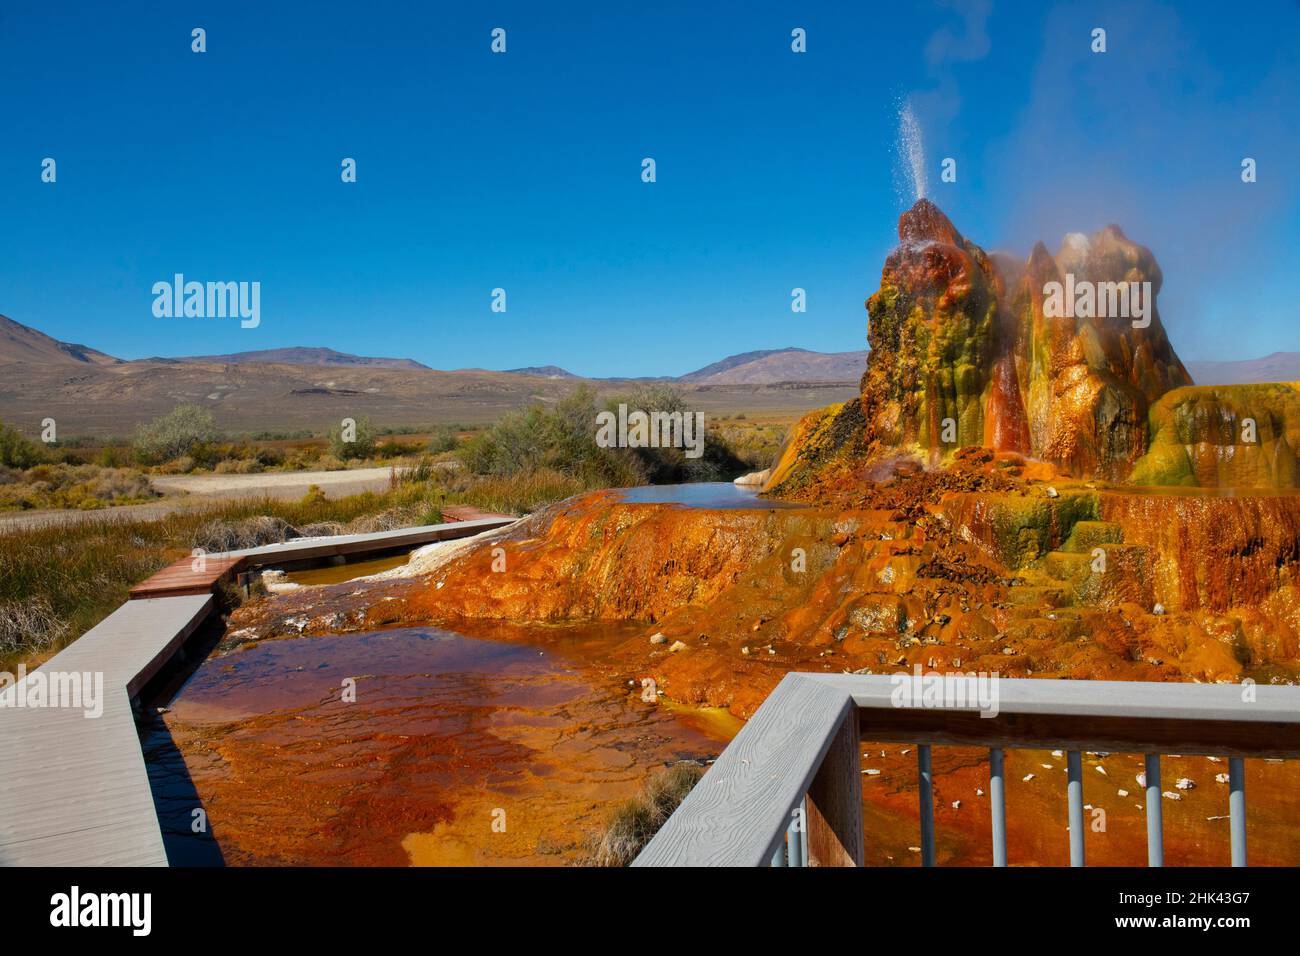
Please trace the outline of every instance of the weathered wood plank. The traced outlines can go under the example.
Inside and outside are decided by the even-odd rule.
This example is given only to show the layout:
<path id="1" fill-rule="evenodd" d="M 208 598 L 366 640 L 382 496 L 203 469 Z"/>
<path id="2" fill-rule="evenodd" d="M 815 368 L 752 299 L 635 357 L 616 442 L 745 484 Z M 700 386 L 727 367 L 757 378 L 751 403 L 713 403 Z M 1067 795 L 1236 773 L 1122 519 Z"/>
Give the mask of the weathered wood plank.
<path id="1" fill-rule="evenodd" d="M 241 557 L 205 557 L 201 566 L 203 570 L 194 570 L 195 559 L 191 557 L 178 560 L 131 588 L 128 597 L 133 600 L 145 598 L 210 594 L 218 584 L 240 570 L 246 559 Z"/>
<path id="2" fill-rule="evenodd" d="M 806 805 L 809 866 L 846 867 L 864 865 L 864 851 L 861 776 L 861 748 L 856 714 L 849 712 L 837 730 L 808 790 Z"/>
<path id="3" fill-rule="evenodd" d="M 634 862 L 633 866 L 766 866 L 785 831 L 790 812 L 805 795 L 835 733 L 852 712 L 852 701 L 845 692 L 808 680 L 805 675 L 790 674 L 785 677 Z"/>
<path id="4" fill-rule="evenodd" d="M 1081 717 L 1102 716 L 1153 719 L 1300 723 L 1300 688 L 1286 686 L 1225 684 L 1038 679 L 999 679 L 998 684 L 998 712 L 1009 714 L 1050 714 Z M 859 708 L 897 709 L 892 697 L 896 683 L 892 675 L 807 674 L 809 678 L 851 695 Z M 945 708 L 945 712 L 978 711 L 978 705 L 971 704 L 963 708 Z"/>
<path id="5" fill-rule="evenodd" d="M 509 517 L 496 518 L 483 518 L 381 532 L 300 539 L 217 554 L 209 557 L 227 558 L 246 557 L 249 565 L 264 565 L 281 561 L 294 561 L 322 557 L 343 556 L 424 544 L 437 541 L 468 537 L 482 532 L 505 527 L 520 519 Z"/>
<path id="6" fill-rule="evenodd" d="M 1158 751 L 1213 756 L 1300 757 L 1300 688 L 1281 686 L 1056 680 L 1052 679 L 997 680 L 997 714 L 982 717 L 975 702 L 963 707 L 898 707 L 893 700 L 895 681 L 888 675 L 809 675 L 813 679 L 851 694 L 858 708 L 862 739 L 1004 748 L 1028 747 L 1136 752 Z"/>
<path id="7" fill-rule="evenodd" d="M 166 865 L 166 857 L 129 699 L 209 614 L 213 598 L 204 595 L 130 601 L 38 669 L 46 674 L 102 674 L 103 713 L 89 718 L 80 707 L 16 707 L 16 695 L 27 688 L 26 683 L 8 687 L 0 695 L 0 810 L 0 865 Z"/>

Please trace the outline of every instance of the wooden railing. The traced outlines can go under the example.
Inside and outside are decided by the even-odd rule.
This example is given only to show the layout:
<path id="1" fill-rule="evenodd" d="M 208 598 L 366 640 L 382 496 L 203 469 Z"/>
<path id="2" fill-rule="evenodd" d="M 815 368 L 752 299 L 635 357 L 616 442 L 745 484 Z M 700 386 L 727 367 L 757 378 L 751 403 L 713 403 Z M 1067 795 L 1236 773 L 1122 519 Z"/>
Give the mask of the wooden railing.
<path id="1" fill-rule="evenodd" d="M 934 865 L 934 841 L 931 748 L 934 744 L 989 747 L 990 826 L 994 866 L 1007 865 L 1003 758 L 1005 749 L 1059 749 L 1067 751 L 1067 792 L 1071 865 L 1085 864 L 1081 751 L 1144 753 L 1149 865 L 1163 865 L 1160 754 L 1227 757 L 1232 865 L 1247 865 L 1243 759 L 1300 757 L 1300 687 L 1021 679 L 996 679 L 996 713 L 972 699 L 954 704 L 900 703 L 893 677 L 790 673 L 786 676 L 637 858 L 635 866 L 861 866 L 864 847 L 860 740 L 917 743 L 922 863 Z"/>

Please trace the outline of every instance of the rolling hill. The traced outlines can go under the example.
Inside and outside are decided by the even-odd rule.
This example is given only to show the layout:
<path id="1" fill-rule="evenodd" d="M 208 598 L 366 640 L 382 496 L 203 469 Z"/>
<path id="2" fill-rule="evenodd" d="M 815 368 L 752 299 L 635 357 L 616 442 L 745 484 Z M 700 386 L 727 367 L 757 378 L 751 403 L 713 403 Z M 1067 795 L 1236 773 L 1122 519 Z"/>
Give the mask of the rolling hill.
<path id="1" fill-rule="evenodd" d="M 358 356 L 328 348 L 310 347 L 288 347 L 216 355 L 169 358 L 155 358 L 148 361 L 171 362 L 194 364 L 279 364 L 333 367 L 356 367 L 410 369 L 425 369 L 429 367 L 411 359 Z"/>
<path id="2" fill-rule="evenodd" d="M 636 380 L 565 377 L 547 367 L 511 372 L 478 369 L 434 370 L 409 360 L 373 360 L 324 349 L 290 349 L 228 355 L 121 360 L 84 346 L 66 344 L 11 320 L 0 318 L 0 420 L 32 432 L 45 417 L 54 417 L 63 436 L 124 436 L 182 403 L 195 403 L 211 410 L 221 428 L 232 432 L 311 431 L 322 434 L 345 417 L 367 416 L 380 426 L 425 426 L 443 423 L 488 424 L 507 412 L 536 402 L 555 403 L 579 381 L 589 381 L 602 396 L 626 393 Z M 852 397 L 857 384 L 794 383 L 752 384 L 709 380 L 680 384 L 692 406 L 711 415 L 735 414 L 790 416 Z"/>
<path id="3" fill-rule="evenodd" d="M 1196 385 L 1246 384 L 1265 382 L 1300 381 L 1300 352 L 1275 352 L 1267 356 L 1254 360 L 1186 362 L 1185 365 Z"/>

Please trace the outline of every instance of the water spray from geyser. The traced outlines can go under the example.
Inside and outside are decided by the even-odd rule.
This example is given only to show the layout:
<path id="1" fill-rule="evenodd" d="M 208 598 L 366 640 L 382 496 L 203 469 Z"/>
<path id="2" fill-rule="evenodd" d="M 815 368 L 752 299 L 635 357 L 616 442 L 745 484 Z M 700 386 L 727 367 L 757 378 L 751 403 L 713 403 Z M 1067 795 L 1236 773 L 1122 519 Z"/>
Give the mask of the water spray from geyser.
<path id="1" fill-rule="evenodd" d="M 901 173 L 900 182 L 906 189 L 900 197 L 905 207 L 926 196 L 927 188 L 922 131 L 910 98 L 902 101 L 898 114 L 897 164 Z"/>

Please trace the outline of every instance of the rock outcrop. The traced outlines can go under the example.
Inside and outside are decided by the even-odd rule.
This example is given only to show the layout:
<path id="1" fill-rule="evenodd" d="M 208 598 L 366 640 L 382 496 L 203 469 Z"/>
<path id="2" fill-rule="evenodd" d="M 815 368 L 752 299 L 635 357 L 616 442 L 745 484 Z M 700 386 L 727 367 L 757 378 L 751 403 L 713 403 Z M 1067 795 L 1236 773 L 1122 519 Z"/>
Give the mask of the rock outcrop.
<path id="1" fill-rule="evenodd" d="M 1048 461 L 1072 476 L 1124 479 L 1147 449 L 1149 407 L 1170 389 L 1192 384 L 1168 340 L 1155 301 L 1163 278 L 1152 254 L 1111 225 L 1091 237 L 1071 233 L 1054 258 L 1040 242 L 1024 265 L 1004 256 L 990 256 L 959 232 L 936 206 L 922 199 L 899 218 L 899 245 L 885 261 L 879 290 L 867 301 L 870 352 L 858 402 L 808 416 L 767 488 L 790 491 L 835 457 L 877 458 L 905 453 L 934 468 L 964 446 L 982 446 Z"/>

